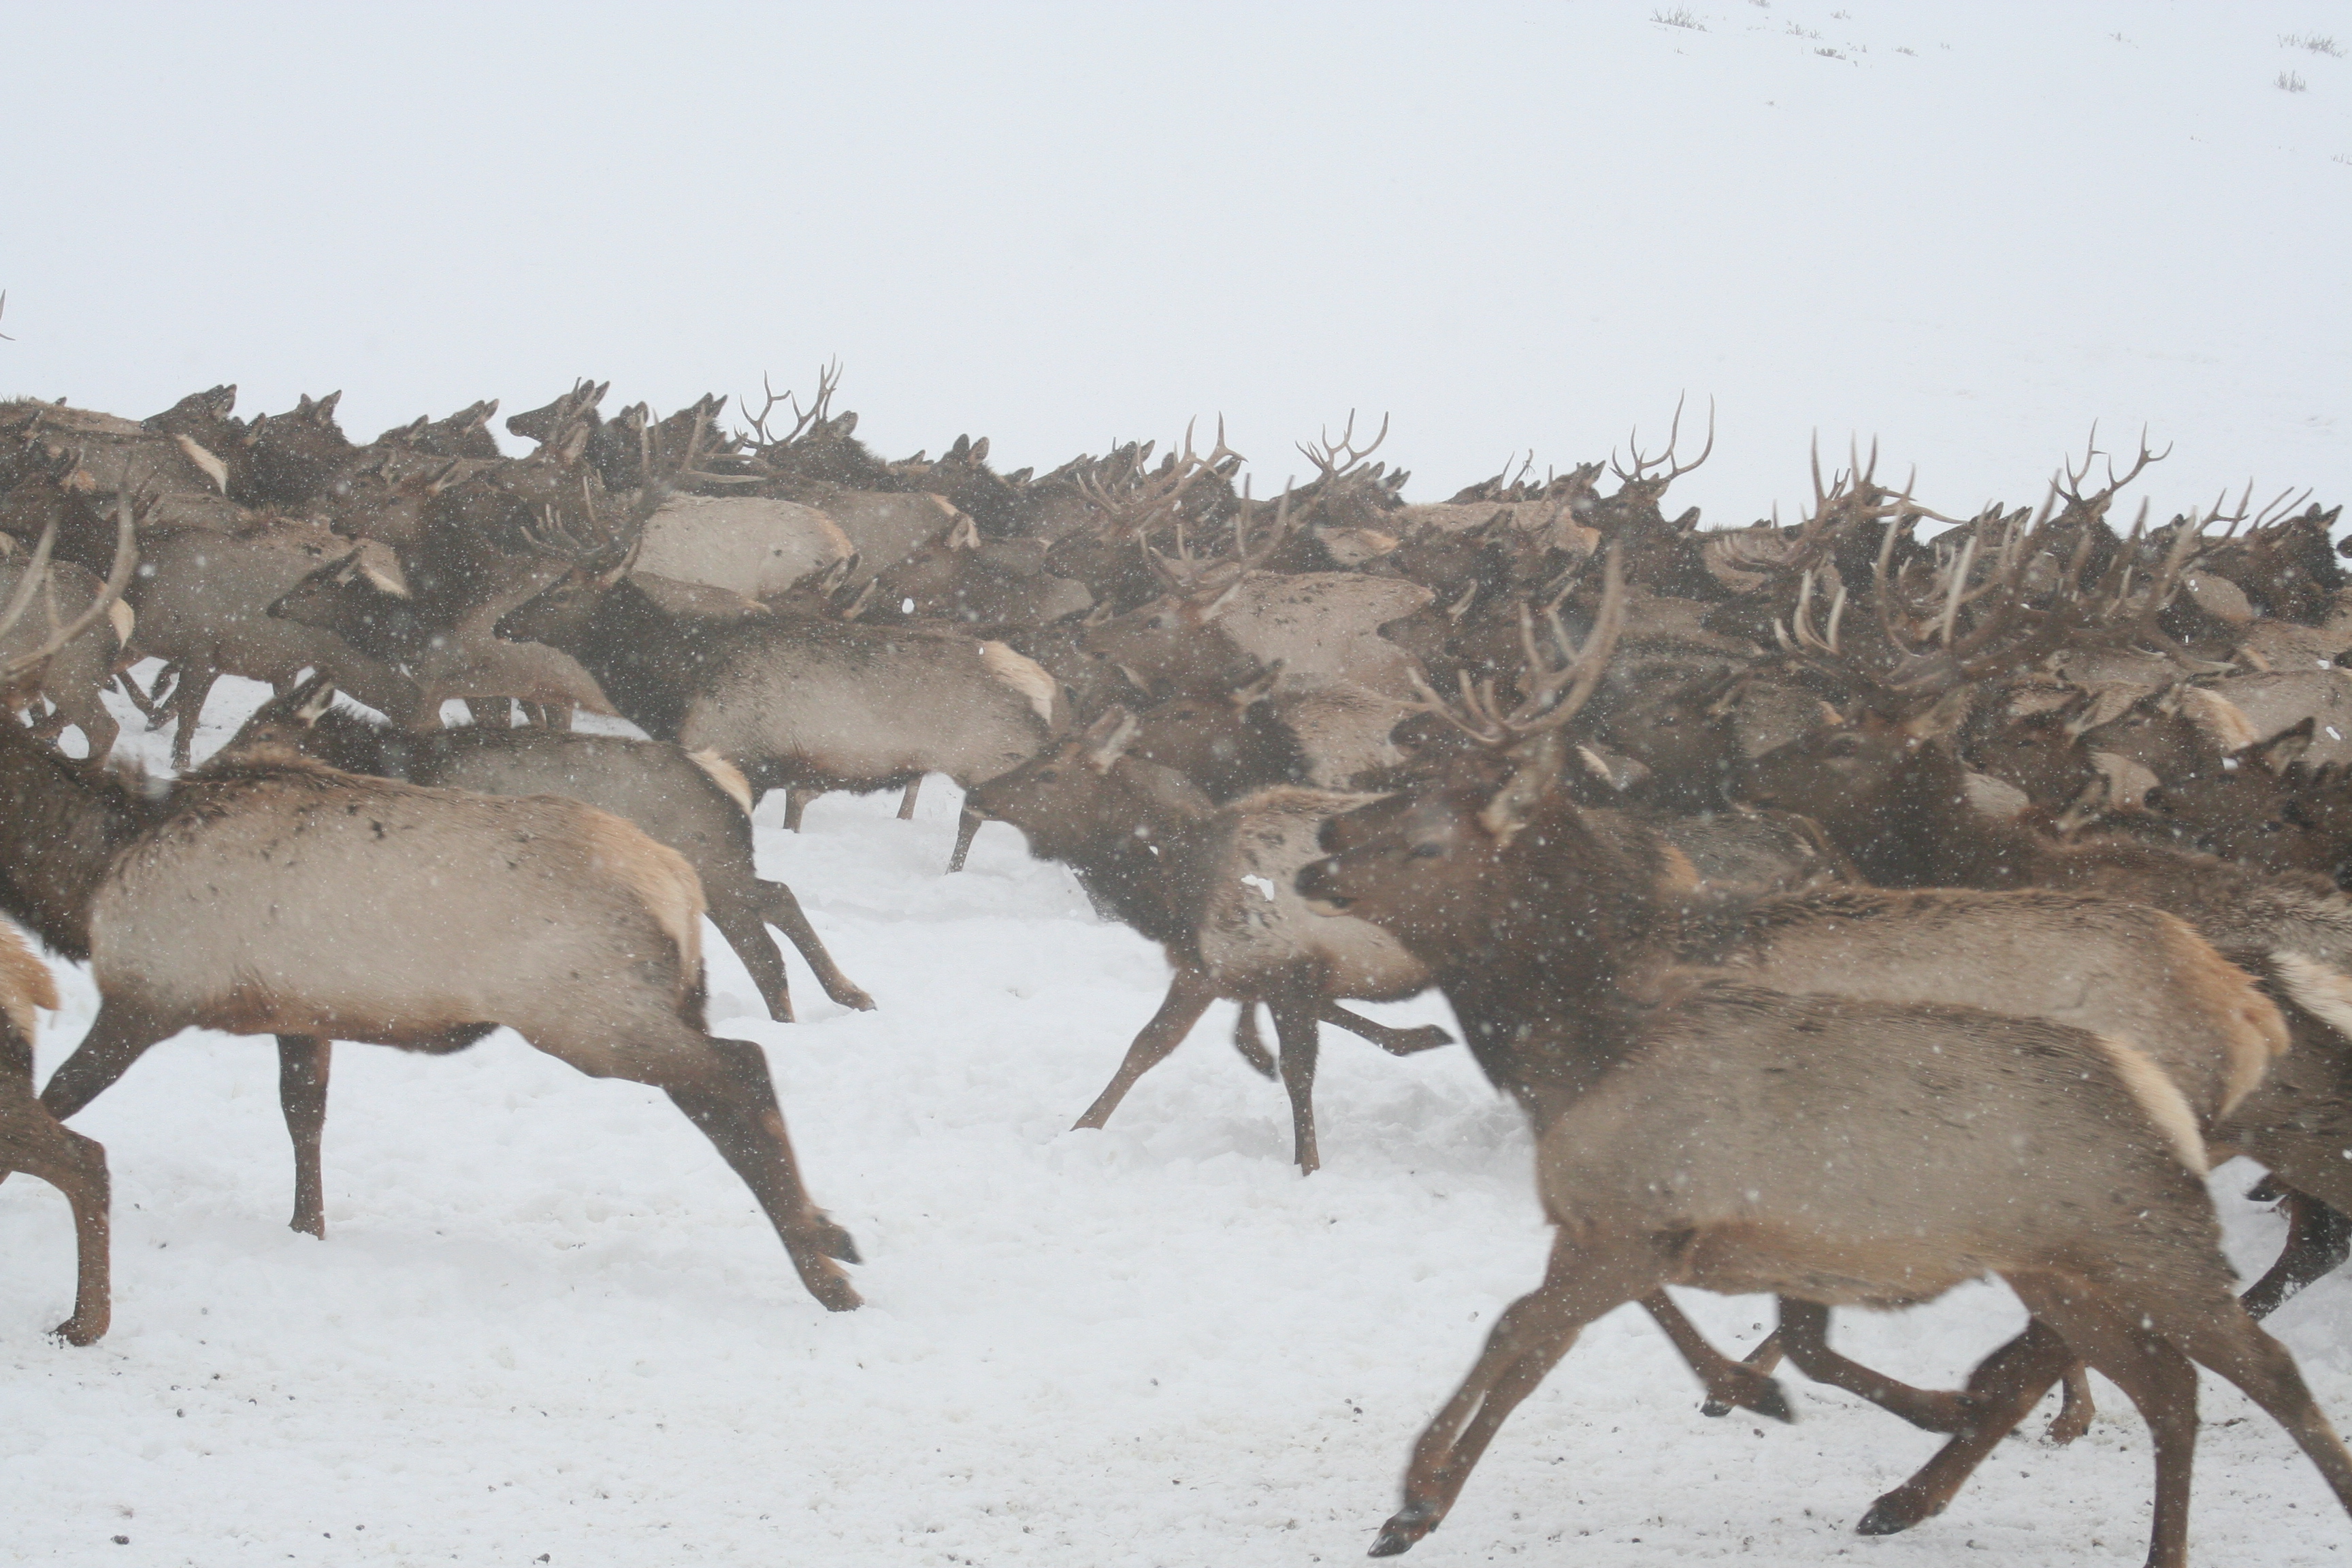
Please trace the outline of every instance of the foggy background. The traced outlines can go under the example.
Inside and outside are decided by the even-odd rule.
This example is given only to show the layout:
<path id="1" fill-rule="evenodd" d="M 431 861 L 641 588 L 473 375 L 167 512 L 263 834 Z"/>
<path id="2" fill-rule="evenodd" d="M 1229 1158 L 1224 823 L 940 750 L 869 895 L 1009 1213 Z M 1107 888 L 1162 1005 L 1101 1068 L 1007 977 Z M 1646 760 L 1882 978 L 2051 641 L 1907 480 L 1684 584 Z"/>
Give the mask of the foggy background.
<path id="1" fill-rule="evenodd" d="M 2147 483 L 2160 507 L 2187 505 L 2246 479 L 2347 492 L 2352 60 L 2281 47 L 2282 33 L 2352 33 L 2352 6 L 2326 4 L 1631 4 L 1456 6 L 8 6 L 0 174 L 0 394 L 59 396 L 137 417 L 225 380 L 247 416 L 338 388 L 352 438 L 492 395 L 513 413 L 590 374 L 614 382 L 610 405 L 807 386 L 835 356 L 863 435 L 890 458 L 986 433 L 1000 468 L 1046 467 L 1131 436 L 1168 439 L 1222 413 L 1265 488 L 1306 467 L 1290 444 L 1360 409 L 1359 433 L 1393 416 L 1386 457 L 1413 470 L 1411 499 L 1438 499 L 1532 449 L 1538 473 L 1662 434 L 1678 394 L 1719 407 L 1716 458 L 1675 494 L 1729 524 L 1803 496 L 1806 440 L 1875 435 L 1939 508 L 2033 499 L 2054 460 L 2100 418 L 2103 443 L 2178 442 Z"/>

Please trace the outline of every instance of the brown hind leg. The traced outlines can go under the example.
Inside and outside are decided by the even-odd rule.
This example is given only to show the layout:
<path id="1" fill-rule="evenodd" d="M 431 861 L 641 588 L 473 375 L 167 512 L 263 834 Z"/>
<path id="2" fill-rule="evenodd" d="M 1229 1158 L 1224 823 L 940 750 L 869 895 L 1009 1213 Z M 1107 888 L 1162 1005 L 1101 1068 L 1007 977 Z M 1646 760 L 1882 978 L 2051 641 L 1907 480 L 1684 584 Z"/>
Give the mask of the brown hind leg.
<path id="1" fill-rule="evenodd" d="M 2289 1187 L 2282 1193 L 2282 1207 L 2289 1222 L 2289 1237 L 2280 1258 L 2260 1280 L 2240 1298 L 2249 1313 L 2258 1320 L 2265 1317 L 2301 1289 L 2341 1266 L 2352 1254 L 2352 1219 L 2318 1199 Z"/>
<path id="2" fill-rule="evenodd" d="M 193 740 L 205 705 L 220 672 L 211 665 L 193 665 L 184 670 L 169 705 L 175 720 L 170 765 L 176 771 L 184 771 L 190 766 Z"/>
<path id="3" fill-rule="evenodd" d="M 1074 1126 L 1074 1130 L 1101 1129 L 1140 1077 L 1167 1058 L 1181 1043 L 1218 994 L 1215 985 L 1202 973 L 1189 968 L 1177 970 L 1160 1006 L 1132 1042 L 1114 1078 Z"/>
<path id="4" fill-rule="evenodd" d="M 168 704 L 164 701 L 174 673 L 174 667 L 167 667 L 158 672 L 155 690 L 152 693 L 142 689 L 128 669 L 117 670 L 114 678 L 116 686 L 139 712 L 147 719 L 149 731 L 160 729 L 168 719 Z"/>
<path id="5" fill-rule="evenodd" d="M 110 1179 L 104 1150 L 98 1142 L 63 1127 L 27 1094 L 22 1101 L 0 1108 L 0 1171 L 20 1171 L 57 1187 L 69 1202 L 77 1236 L 77 1284 L 73 1314 L 51 1331 L 72 1345 L 89 1345 L 104 1335 L 110 1323 Z"/>
<path id="6" fill-rule="evenodd" d="M 1404 1506 L 1385 1522 L 1370 1555 L 1400 1554 L 1442 1523 L 1479 1458 L 1510 1412 L 1529 1394 L 1573 1344 L 1583 1327 L 1624 1302 L 1656 1290 L 1660 1273 L 1647 1252 L 1614 1253 L 1572 1245 L 1565 1235 L 1557 1232 L 1545 1279 L 1537 1289 L 1518 1299 L 1500 1315 L 1469 1375 L 1417 1440 L 1403 1486 Z"/>
<path id="7" fill-rule="evenodd" d="M 2006 1278 L 2035 1316 L 2052 1324 L 2078 1355 L 2099 1369 L 2126 1392 L 2149 1427 L 2154 1453 L 2155 1493 L 2148 1568 L 2186 1568 L 2189 1495 L 2198 1424 L 2196 1371 L 2179 1348 L 2123 1315 L 2134 1303 L 2105 1300 L 2081 1282 L 2059 1277 L 2022 1273 Z M 2147 1314 L 2130 1312 L 2141 1324 L 2150 1321 Z"/>
<path id="8" fill-rule="evenodd" d="M 1971 1373 L 1966 1391 L 1979 1405 L 1978 1425 L 1954 1436 L 1905 1483 L 1879 1497 L 1856 1527 L 1864 1534 L 1888 1534 L 1906 1530 L 1942 1511 L 1973 1470 L 2077 1361 L 2074 1352 L 2054 1329 L 2037 1318 L 2018 1336 L 1998 1349 Z"/>
<path id="9" fill-rule="evenodd" d="M 2213 1302 L 2157 1302 L 2147 1309 L 2154 1331 L 2178 1345 L 2192 1359 L 2229 1380 L 2281 1424 L 2315 1466 L 2341 1506 L 2352 1515 L 2352 1456 L 2308 1391 L 2292 1354 L 2224 1292 Z"/>
<path id="10" fill-rule="evenodd" d="M 981 826 L 988 819 L 967 804 L 960 813 L 957 838 L 947 870 L 950 873 L 960 872 L 963 868 L 971 845 Z"/>
<path id="11" fill-rule="evenodd" d="M 785 813 L 782 826 L 788 830 L 797 832 L 802 830 L 803 816 L 808 804 L 824 792 L 818 790 L 787 786 Z"/>
<path id="12" fill-rule="evenodd" d="M 1247 1065 L 1265 1078 L 1272 1079 L 1277 1075 L 1277 1066 L 1275 1057 L 1265 1046 L 1257 1026 L 1256 1016 L 1259 1005 L 1255 998 L 1242 1001 L 1237 1011 L 1234 1035 L 1234 1045 Z"/>
<path id="13" fill-rule="evenodd" d="M 1453 1037 L 1440 1026 L 1423 1026 L 1402 1029 L 1391 1027 L 1364 1017 L 1328 999 L 1319 1005 L 1318 1018 L 1375 1045 L 1391 1055 L 1407 1056 L 1454 1044 Z"/>
<path id="14" fill-rule="evenodd" d="M 325 1233 L 321 1149 L 331 1058 L 331 1042 L 324 1037 L 278 1035 L 280 1106 L 293 1145 L 295 1163 L 295 1199 L 290 1228 L 323 1239 Z"/>
<path id="15" fill-rule="evenodd" d="M 902 821 L 910 820 L 914 817 L 923 780 L 919 776 L 906 784 L 897 813 L 897 818 Z"/>
<path id="16" fill-rule="evenodd" d="M 792 889 L 782 882 L 761 882 L 757 885 L 764 890 L 764 917 L 767 922 L 783 932 L 803 956 L 829 998 L 840 1005 L 857 1010 L 875 1010 L 874 998 L 848 979 L 839 969 L 807 919 Z"/>
<path id="17" fill-rule="evenodd" d="M 1291 1108 L 1294 1133 L 1294 1156 L 1302 1174 L 1310 1174 L 1320 1168 L 1312 1100 L 1319 1047 L 1318 1003 L 1312 997 L 1284 994 L 1267 1001 L 1275 1026 L 1279 1054 L 1279 1071 Z"/>
<path id="18" fill-rule="evenodd" d="M 1828 1344 L 1830 1309 L 1818 1303 L 1783 1297 L 1778 1299 L 1780 1320 L 1778 1336 L 1790 1361 L 1812 1380 L 1852 1393 L 1927 1431 L 1947 1434 L 1961 1432 L 1975 1423 L 1978 1403 L 1963 1393 L 1921 1390 L 1881 1374 L 1834 1352 Z"/>
<path id="19" fill-rule="evenodd" d="M 2085 1368 L 2078 1363 L 2067 1370 L 2062 1382 L 2062 1406 L 2045 1431 L 2043 1440 L 2050 1445 L 2062 1447 L 2073 1443 L 2085 1434 L 2096 1415 L 2096 1407 L 2090 1387 Z"/>
<path id="20" fill-rule="evenodd" d="M 1727 1415 L 1733 1408 L 1745 1408 L 1785 1423 L 1795 1420 L 1784 1393 L 1771 1377 L 1748 1363 L 1726 1357 L 1706 1340 L 1662 1289 L 1643 1297 L 1639 1303 L 1666 1334 L 1691 1370 L 1700 1378 L 1707 1396 L 1702 1411 L 1710 1415 Z"/>

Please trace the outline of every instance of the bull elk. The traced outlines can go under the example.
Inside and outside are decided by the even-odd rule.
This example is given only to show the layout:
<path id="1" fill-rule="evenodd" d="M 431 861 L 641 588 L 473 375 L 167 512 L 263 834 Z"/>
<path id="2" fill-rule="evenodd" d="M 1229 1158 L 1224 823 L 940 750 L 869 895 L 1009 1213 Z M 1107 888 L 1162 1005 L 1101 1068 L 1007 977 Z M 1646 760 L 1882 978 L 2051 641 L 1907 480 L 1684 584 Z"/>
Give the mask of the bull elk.
<path id="1" fill-rule="evenodd" d="M 2019 1389 L 2077 1352 L 2117 1379 L 2150 1422 L 2158 1455 L 2152 1563 L 2184 1562 L 2188 1472 L 2195 1432 L 2193 1358 L 2227 1375 L 2285 1426 L 2352 1508 L 2352 1459 L 2311 1400 L 2291 1359 L 2236 1303 L 2200 1177 L 2209 1158 L 2190 1095 L 2217 1079 L 2227 1099 L 2248 1090 L 2280 1042 L 2277 1015 L 2176 921 L 2170 945 L 2201 957 L 2206 1020 L 2234 1027 L 2234 1047 L 2174 1035 L 2201 1055 L 2204 1076 L 2178 1084 L 2143 1042 L 2081 1027 L 1921 1001 L 1790 994 L 1757 984 L 1773 973 L 1686 968 L 1662 938 L 1658 853 L 1630 852 L 1586 822 L 1559 790 L 1563 747 L 1553 731 L 1483 790 L 1454 782 L 1334 821 L 1330 858 L 1305 869 L 1300 889 L 1387 926 L 1433 969 L 1479 1048 L 1517 1086 L 1538 1125 L 1539 1184 L 1556 1237 L 1544 1285 L 1507 1310 L 1467 1382 L 1423 1435 L 1406 1477 L 1406 1506 L 1384 1526 L 1374 1554 L 1401 1552 L 1438 1524 L 1501 1421 L 1567 1351 L 1583 1323 L 1671 1282 L 1816 1304 L 1920 1302 L 1990 1268 L 2012 1283 L 2038 1325 L 1970 1380 L 1969 1420 L 2014 1424 Z M 1544 896 L 1515 899 L 1493 873 L 1520 845 Z M 1835 938 L 1796 968 L 1826 974 Z M 1865 1531 L 1915 1521 L 1874 1510 Z M 2065 1205 L 2038 1201 L 2054 1180 L 2073 1196 Z M 1939 1111 L 1958 1096 L 1977 1110 L 1965 1119 Z M 1801 1150 L 1790 1146 L 1789 1126 L 1810 1130 Z"/>
<path id="2" fill-rule="evenodd" d="M 760 1047 L 710 1036 L 702 1024 L 701 889 L 689 864 L 619 818 L 573 801 L 433 789 L 341 773 L 285 749 L 259 746 L 223 759 L 151 802 L 112 776 L 77 770 L 9 725 L 0 729 L 0 906 L 60 952 L 90 961 L 102 1001 L 88 1035 L 45 1087 L 41 1102 L 61 1121 L 78 1111 L 154 1045 L 190 1026 L 278 1035 L 294 1140 L 314 1147 L 324 1111 L 326 1040 L 337 1037 L 440 1054 L 466 1047 L 502 1024 L 592 1077 L 620 1077 L 662 1088 L 754 1192 L 809 1290 L 831 1310 L 859 1304 L 836 1259 L 855 1261 L 855 1245 L 805 1194 Z M 126 512 L 121 580 L 132 554 Z"/>

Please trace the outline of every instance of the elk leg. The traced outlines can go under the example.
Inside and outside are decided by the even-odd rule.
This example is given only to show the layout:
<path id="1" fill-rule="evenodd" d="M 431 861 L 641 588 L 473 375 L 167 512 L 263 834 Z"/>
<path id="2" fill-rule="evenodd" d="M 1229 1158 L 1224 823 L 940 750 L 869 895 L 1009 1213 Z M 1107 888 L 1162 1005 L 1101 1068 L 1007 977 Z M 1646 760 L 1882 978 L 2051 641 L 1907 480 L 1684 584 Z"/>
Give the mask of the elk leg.
<path id="1" fill-rule="evenodd" d="M 2024 1417 L 2076 1360 L 2075 1354 L 2055 1330 L 2037 1317 L 2015 1338 L 1993 1352 L 1972 1372 L 1966 1389 L 1979 1403 L 1978 1425 L 1954 1436 L 1907 1480 L 1877 1499 L 1856 1527 L 1861 1534 L 1896 1533 L 1942 1511 L 1970 1473 Z"/>
<path id="2" fill-rule="evenodd" d="M 684 1051 L 667 1053 L 644 1079 L 664 1089 L 685 1115 L 706 1135 L 751 1191 L 772 1223 L 805 1287 L 830 1311 L 850 1310 L 862 1302 L 835 1260 L 857 1262 L 857 1251 L 848 1234 L 811 1204 L 800 1174 L 762 1052 L 750 1042 L 704 1037 L 691 1062 Z"/>
<path id="3" fill-rule="evenodd" d="M 919 776 L 906 784 L 896 817 L 900 821 L 913 820 L 923 779 Z"/>
<path id="4" fill-rule="evenodd" d="M 2210 1303 L 2159 1301 L 2149 1306 L 2153 1330 L 2181 1348 L 2190 1358 L 2229 1380 L 2282 1426 L 2314 1463 L 2340 1504 L 2352 1514 L 2352 1456 L 2312 1397 L 2292 1354 L 2224 1292 L 2220 1301 Z"/>
<path id="5" fill-rule="evenodd" d="M 778 1021 L 794 1021 L 787 973 L 782 958 L 761 917 L 763 911 L 735 889 L 706 883 L 707 914 L 747 970 L 771 1017 Z"/>
<path id="6" fill-rule="evenodd" d="M 988 819 L 967 804 L 960 813 L 957 840 L 948 868 L 950 873 L 959 872 L 963 868 L 971 847 L 981 826 Z"/>
<path id="7" fill-rule="evenodd" d="M 2044 1441 L 2053 1446 L 2063 1447 L 2072 1443 L 2086 1433 L 2096 1414 L 2096 1406 L 2091 1392 L 2085 1369 L 2079 1363 L 2068 1369 L 2062 1382 L 2062 1406 L 2044 1433 Z"/>
<path id="8" fill-rule="evenodd" d="M 1921 1390 L 1887 1377 L 1836 1353 L 1828 1344 L 1830 1310 L 1820 1303 L 1782 1297 L 1777 1299 L 1780 1323 L 1776 1334 L 1790 1361 L 1814 1381 L 1847 1391 L 1927 1431 L 1946 1434 L 1959 1433 L 1975 1424 L 1977 1405 L 1967 1394 Z"/>
<path id="9" fill-rule="evenodd" d="M 189 767 L 193 740 L 205 705 L 220 672 L 209 664 L 185 668 L 170 705 L 176 720 L 171 752 L 171 767 L 183 772 Z"/>
<path id="10" fill-rule="evenodd" d="M 66 1195 L 73 1214 L 77 1241 L 76 1301 L 71 1316 L 51 1331 L 74 1346 L 87 1346 L 103 1336 L 110 1324 L 110 1178 L 103 1147 L 96 1142 L 63 1127 L 45 1111 L 28 1103 L 0 1112 L 0 1171 L 17 1170 L 49 1184 Z"/>
<path id="11" fill-rule="evenodd" d="M 1438 1026 L 1423 1026 L 1402 1030 L 1380 1024 L 1327 1000 L 1319 1005 L 1318 1018 L 1363 1038 L 1391 1055 L 1407 1056 L 1453 1044 L 1453 1036 Z"/>
<path id="12" fill-rule="evenodd" d="M 115 685 L 139 712 L 147 719 L 150 731 L 160 728 L 168 717 L 168 705 L 164 700 L 173 670 L 169 667 L 158 673 L 156 690 L 152 694 L 142 689 L 127 669 L 116 671 Z"/>
<path id="13" fill-rule="evenodd" d="M 1467 1378 L 1417 1440 L 1404 1483 L 1404 1507 L 1386 1521 L 1370 1554 L 1387 1557 L 1405 1551 L 1442 1522 L 1481 1454 L 1511 1410 L 1534 1390 L 1575 1342 L 1583 1327 L 1622 1303 L 1656 1290 L 1658 1271 L 1647 1258 L 1606 1257 L 1572 1245 L 1565 1235 L 1556 1235 L 1545 1279 L 1536 1290 L 1521 1297 L 1502 1313 Z"/>
<path id="14" fill-rule="evenodd" d="M 783 826 L 785 829 L 796 832 L 801 831 L 803 816 L 807 805 L 823 791 L 787 786 L 785 813 Z"/>
<path id="15" fill-rule="evenodd" d="M 1303 1174 L 1311 1174 L 1320 1167 L 1311 1097 L 1320 1046 L 1317 1000 L 1287 994 L 1268 1001 L 1276 1033 L 1280 1074 L 1290 1105 L 1293 1123 L 1295 1161 Z"/>
<path id="16" fill-rule="evenodd" d="M 323 1239 L 325 1235 L 321 1150 L 331 1057 L 331 1041 L 323 1037 L 278 1035 L 280 1107 L 292 1142 L 295 1162 L 295 1196 L 290 1228 Z"/>
<path id="17" fill-rule="evenodd" d="M 2196 1371 L 2181 1351 L 2149 1331 L 2134 1326 L 2112 1308 L 2067 1280 L 2021 1273 L 2008 1281 L 2036 1316 L 2051 1322 L 2074 1352 L 2122 1386 L 2149 1427 L 2154 1455 L 2155 1493 L 2148 1568 L 2186 1568 L 2189 1494 L 2198 1426 Z"/>
<path id="18" fill-rule="evenodd" d="M 2281 1256 L 2266 1274 L 2240 1298 L 2247 1311 L 2259 1321 L 2303 1289 L 2342 1265 L 2352 1254 L 2352 1219 L 2316 1198 L 2290 1188 L 2283 1192 L 2282 1201 L 2289 1221 L 2288 1239 Z"/>
<path id="19" fill-rule="evenodd" d="M 830 1000 L 856 1010 L 875 1010 L 874 999 L 842 973 L 809 921 L 791 888 L 781 882 L 762 882 L 758 885 L 765 890 L 764 921 L 783 932 L 804 959 Z"/>
<path id="20" fill-rule="evenodd" d="M 1748 1363 L 1729 1359 L 1704 1339 L 1662 1289 L 1642 1298 L 1639 1304 L 1657 1323 L 1706 1390 L 1707 1398 L 1701 1410 L 1708 1415 L 1727 1415 L 1732 1408 L 1745 1408 L 1788 1424 L 1796 1419 L 1782 1390 L 1772 1378 Z"/>
<path id="21" fill-rule="evenodd" d="M 1251 1068 L 1268 1079 L 1275 1079 L 1277 1069 L 1276 1059 L 1264 1044 L 1257 1026 L 1256 1016 L 1258 1003 L 1255 998 L 1243 1000 L 1236 1016 L 1234 1037 L 1234 1047 Z"/>
<path id="22" fill-rule="evenodd" d="M 70 1118 L 117 1080 L 150 1048 L 178 1031 L 179 1024 L 163 1026 L 110 998 L 102 998 L 99 1013 L 82 1041 L 51 1076 L 39 1099 L 50 1114 L 61 1121 Z"/>
<path id="23" fill-rule="evenodd" d="M 1160 1008 L 1135 1038 L 1111 1081 L 1074 1125 L 1074 1130 L 1102 1129 L 1125 1096 L 1143 1074 L 1165 1059 L 1182 1041 L 1219 994 L 1212 982 L 1197 970 L 1178 969 Z"/>

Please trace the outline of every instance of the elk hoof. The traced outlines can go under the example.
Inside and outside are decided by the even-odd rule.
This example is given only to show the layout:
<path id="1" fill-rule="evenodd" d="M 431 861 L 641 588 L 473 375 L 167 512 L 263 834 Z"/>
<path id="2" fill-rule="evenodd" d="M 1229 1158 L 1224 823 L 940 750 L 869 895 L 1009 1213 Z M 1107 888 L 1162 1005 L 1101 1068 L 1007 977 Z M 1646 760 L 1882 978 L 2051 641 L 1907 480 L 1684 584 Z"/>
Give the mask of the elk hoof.
<path id="1" fill-rule="evenodd" d="M 1436 1527 L 1441 1516 L 1433 1505 L 1416 1502 L 1402 1510 L 1386 1521 L 1369 1553 L 1372 1558 L 1401 1555 Z"/>
<path id="2" fill-rule="evenodd" d="M 1911 1407 L 1895 1411 L 1904 1419 L 1920 1429 L 1946 1436 L 1964 1435 L 1975 1429 L 1982 1410 L 1981 1402 L 1974 1396 L 1958 1393 L 1930 1392 L 1922 1394 Z"/>
<path id="3" fill-rule="evenodd" d="M 824 1255 L 849 1264 L 861 1264 L 862 1260 L 853 1237 L 844 1227 L 822 1215 L 816 1222 L 813 1237 L 816 1249 Z"/>
<path id="4" fill-rule="evenodd" d="M 877 1004 L 869 994 L 855 987 L 846 987 L 840 991 L 829 994 L 835 1003 L 857 1011 L 877 1011 Z"/>
<path id="5" fill-rule="evenodd" d="M 1868 1535 L 1886 1535 L 1901 1532 L 1919 1523 L 1935 1510 L 1926 1507 L 1921 1500 L 1899 1489 L 1878 1499 L 1855 1527 L 1858 1533 Z"/>
<path id="6" fill-rule="evenodd" d="M 2053 1416 L 2043 1435 L 2042 1441 L 2049 1447 L 2063 1447 L 2072 1444 L 2087 1433 L 2094 1413 L 2088 1410 L 2077 1410 L 2070 1404 Z"/>
<path id="7" fill-rule="evenodd" d="M 68 1319 L 51 1331 L 52 1336 L 72 1346 L 84 1347 L 93 1344 L 104 1336 L 110 1325 L 110 1318 L 107 1313 L 93 1314 L 87 1321 L 79 1313 Z"/>

